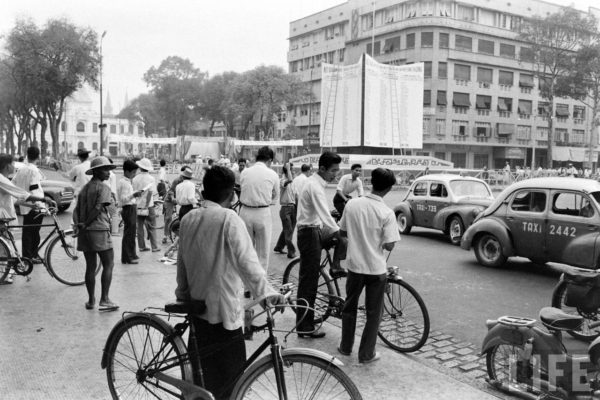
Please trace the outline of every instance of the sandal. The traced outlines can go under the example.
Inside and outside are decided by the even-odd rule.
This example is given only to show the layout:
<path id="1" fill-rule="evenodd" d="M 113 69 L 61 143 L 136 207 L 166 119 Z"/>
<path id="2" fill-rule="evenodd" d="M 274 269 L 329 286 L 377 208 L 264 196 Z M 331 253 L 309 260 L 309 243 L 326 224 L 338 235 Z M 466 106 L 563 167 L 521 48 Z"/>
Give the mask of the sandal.
<path id="1" fill-rule="evenodd" d="M 86 302 L 85 305 L 85 309 L 88 310 L 92 310 L 94 307 L 94 303 L 92 303 Z"/>
<path id="2" fill-rule="evenodd" d="M 99 305 L 99 311 L 115 311 L 119 309 L 119 306 L 114 303 L 110 302 L 100 302 Z"/>

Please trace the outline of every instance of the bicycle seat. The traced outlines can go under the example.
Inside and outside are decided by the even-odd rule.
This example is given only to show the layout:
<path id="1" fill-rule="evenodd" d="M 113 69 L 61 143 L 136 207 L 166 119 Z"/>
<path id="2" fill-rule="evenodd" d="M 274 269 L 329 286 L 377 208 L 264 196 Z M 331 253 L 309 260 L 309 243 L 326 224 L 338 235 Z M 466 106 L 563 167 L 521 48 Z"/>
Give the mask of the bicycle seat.
<path id="1" fill-rule="evenodd" d="M 576 271 L 572 272 L 565 272 L 565 280 L 568 282 L 580 285 L 593 284 L 597 282 L 600 278 L 600 274 L 594 271 Z"/>
<path id="2" fill-rule="evenodd" d="M 578 329 L 582 325 L 584 318 L 580 316 L 571 315 L 564 312 L 557 308 L 551 307 L 544 307 L 540 312 L 540 320 L 548 329 L 555 330 L 565 330 L 569 331 Z"/>
<path id="3" fill-rule="evenodd" d="M 6 224 L 11 221 L 15 220 L 17 218 L 11 217 L 4 217 L 0 218 L 0 224 Z"/>
<path id="4" fill-rule="evenodd" d="M 203 314 L 206 310 L 206 303 L 202 300 L 193 300 L 189 301 L 178 301 L 171 303 L 166 304 L 164 308 L 166 312 L 170 313 L 183 314 Z"/>

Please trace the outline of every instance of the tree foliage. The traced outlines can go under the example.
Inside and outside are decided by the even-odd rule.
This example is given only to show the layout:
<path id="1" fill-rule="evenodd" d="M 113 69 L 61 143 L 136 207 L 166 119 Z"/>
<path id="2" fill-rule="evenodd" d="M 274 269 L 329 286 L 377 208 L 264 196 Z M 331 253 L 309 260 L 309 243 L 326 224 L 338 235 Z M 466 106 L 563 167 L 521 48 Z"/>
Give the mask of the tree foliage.
<path id="1" fill-rule="evenodd" d="M 547 149 L 548 167 L 552 167 L 553 157 L 552 153 L 554 136 L 553 131 L 553 121 L 554 109 L 553 105 L 555 97 L 567 96 L 573 93 L 561 80 L 570 74 L 576 67 L 576 52 L 592 38 L 596 31 L 597 23 L 593 16 L 582 13 L 571 7 L 566 7 L 557 12 L 544 17 L 535 16 L 524 21 L 518 38 L 526 43 L 531 49 L 531 60 L 526 61 L 533 63 L 533 70 L 540 83 L 540 95 L 550 103 L 546 113 L 549 128 Z"/>

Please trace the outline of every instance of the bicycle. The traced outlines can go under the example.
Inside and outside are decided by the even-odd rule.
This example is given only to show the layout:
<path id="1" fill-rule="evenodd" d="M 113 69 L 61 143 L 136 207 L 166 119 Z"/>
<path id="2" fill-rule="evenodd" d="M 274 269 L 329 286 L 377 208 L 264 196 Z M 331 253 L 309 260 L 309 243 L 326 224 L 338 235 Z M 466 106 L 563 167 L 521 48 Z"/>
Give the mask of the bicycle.
<path id="1" fill-rule="evenodd" d="M 77 251 L 77 239 L 72 229 L 61 229 L 57 219 L 57 208 L 40 209 L 43 215 L 52 217 L 53 224 L 39 224 L 40 227 L 50 227 L 54 228 L 38 246 L 37 253 L 48 243 L 42 261 L 50 276 L 62 283 L 71 286 L 82 285 L 85 281 L 86 262 L 83 254 Z M 7 225 L 16 218 L 0 218 L 0 283 L 6 279 L 12 269 L 18 275 L 27 276 L 33 271 L 33 260 L 26 257 L 21 256 L 11 230 L 24 227 L 21 225 Z M 63 249 L 64 253 L 57 250 L 59 246 Z M 95 274 L 101 269 L 99 264 Z"/>
<path id="2" fill-rule="evenodd" d="M 413 352 L 421 348 L 425 343 L 428 337 L 430 329 L 429 315 L 424 302 L 418 292 L 398 274 L 398 266 L 389 266 L 387 273 L 387 282 L 385 292 L 382 321 L 379 328 L 378 335 L 389 347 L 399 352 Z M 332 264 L 330 249 L 326 248 L 324 251 L 325 255 L 320 265 L 319 278 L 316 298 L 314 307 L 316 311 L 315 315 L 314 324 L 322 323 L 330 316 L 341 319 L 345 300 L 342 296 L 339 282 L 343 277 L 329 272 Z M 299 257 L 290 262 L 286 268 L 283 277 L 283 285 L 291 283 L 298 287 L 300 259 Z"/>
<path id="3" fill-rule="evenodd" d="M 205 310 L 197 304 L 179 302 L 165 305 L 159 312 L 166 313 L 167 318 L 175 317 L 185 319 L 173 327 L 161 318 L 164 314 L 144 312 L 138 313 L 125 313 L 112 330 L 104 347 L 101 367 L 106 370 L 109 389 L 113 399 L 158 398 L 200 399 L 214 399 L 213 395 L 202 387 L 202 369 L 199 363 L 200 350 L 207 352 L 212 349 L 196 349 L 195 330 L 190 321 L 190 314 L 200 314 Z M 264 311 L 255 316 L 266 314 L 266 323 L 259 326 L 248 324 L 249 332 L 267 331 L 268 337 L 248 359 L 235 380 L 221 390 L 233 388 L 231 399 L 272 398 L 282 400 L 301 398 L 320 399 L 363 399 L 352 381 L 340 368 L 343 364 L 334 357 L 318 350 L 303 348 L 283 349 L 274 333 L 274 323 L 273 316 L 279 307 L 283 311 L 283 306 L 276 306 L 274 311 L 267 305 Z M 183 336 L 189 329 L 190 351 L 186 348 Z M 290 286 L 285 286 L 281 290 L 289 301 L 291 293 Z M 259 299 L 245 305 L 246 311 L 259 303 Z M 270 348 L 269 354 L 259 358 L 266 349 Z"/>

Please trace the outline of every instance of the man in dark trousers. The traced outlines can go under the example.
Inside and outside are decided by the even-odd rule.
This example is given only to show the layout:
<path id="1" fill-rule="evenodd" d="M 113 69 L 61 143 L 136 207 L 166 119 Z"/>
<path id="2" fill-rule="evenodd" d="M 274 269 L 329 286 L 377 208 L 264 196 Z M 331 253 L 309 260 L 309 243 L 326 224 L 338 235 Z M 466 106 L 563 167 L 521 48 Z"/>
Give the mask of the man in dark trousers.
<path id="1" fill-rule="evenodd" d="M 122 206 L 122 211 L 121 213 L 124 225 L 122 244 L 121 262 L 124 264 L 138 264 L 138 257 L 136 253 L 136 235 L 137 205 L 136 198 L 142 195 L 142 190 L 134 191 L 131 182 L 138 169 L 137 163 L 130 159 L 126 159 L 123 165 L 124 177 L 120 179 L 117 185 L 117 197 L 118 201 Z"/>

